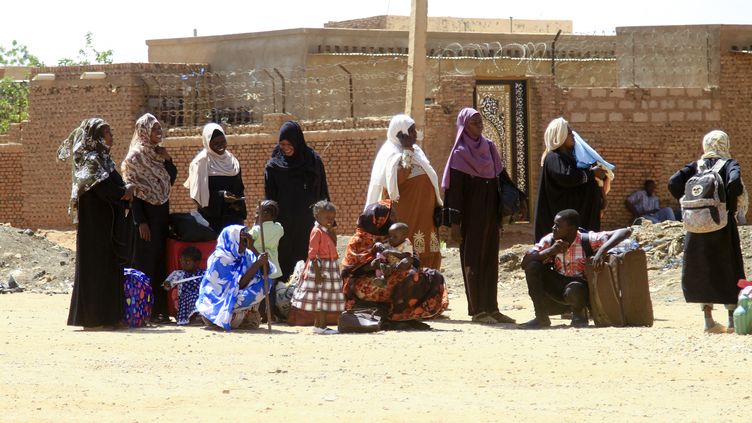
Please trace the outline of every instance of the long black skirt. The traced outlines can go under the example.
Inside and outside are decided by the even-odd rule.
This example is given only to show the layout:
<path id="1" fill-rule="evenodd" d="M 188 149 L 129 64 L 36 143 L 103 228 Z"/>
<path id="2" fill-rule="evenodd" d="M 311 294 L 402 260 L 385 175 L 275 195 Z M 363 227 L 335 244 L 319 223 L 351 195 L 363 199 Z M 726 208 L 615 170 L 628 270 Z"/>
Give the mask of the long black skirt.
<path id="1" fill-rule="evenodd" d="M 729 212 L 728 225 L 721 230 L 705 234 L 687 233 L 684 242 L 684 255 L 682 273 L 682 288 L 686 301 L 692 303 L 725 304 L 736 304 L 739 291 L 737 284 L 739 279 L 744 279 L 745 275 L 739 235 L 737 226 L 733 217 Z"/>

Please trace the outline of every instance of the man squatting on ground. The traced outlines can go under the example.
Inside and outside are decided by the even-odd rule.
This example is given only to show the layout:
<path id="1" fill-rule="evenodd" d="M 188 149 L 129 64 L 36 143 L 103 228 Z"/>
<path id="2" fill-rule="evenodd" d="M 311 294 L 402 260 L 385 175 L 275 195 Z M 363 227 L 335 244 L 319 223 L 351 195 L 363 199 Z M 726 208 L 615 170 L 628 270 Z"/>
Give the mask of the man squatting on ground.
<path id="1" fill-rule="evenodd" d="M 522 267 L 525 271 L 529 294 L 534 305 L 535 319 L 519 325 L 523 329 L 535 329 L 548 327 L 552 324 L 548 316 L 572 312 L 571 326 L 576 327 L 586 327 L 588 323 L 587 307 L 588 303 L 588 286 L 584 274 L 585 265 L 587 258 L 582 245 L 582 234 L 578 231 L 579 223 L 579 215 L 575 210 L 567 209 L 560 212 L 555 216 L 551 234 L 544 236 L 523 258 Z M 593 265 L 598 270 L 603 264 L 607 252 L 631 235 L 631 228 L 625 228 L 614 231 L 588 232 L 587 237 L 593 254 Z"/>

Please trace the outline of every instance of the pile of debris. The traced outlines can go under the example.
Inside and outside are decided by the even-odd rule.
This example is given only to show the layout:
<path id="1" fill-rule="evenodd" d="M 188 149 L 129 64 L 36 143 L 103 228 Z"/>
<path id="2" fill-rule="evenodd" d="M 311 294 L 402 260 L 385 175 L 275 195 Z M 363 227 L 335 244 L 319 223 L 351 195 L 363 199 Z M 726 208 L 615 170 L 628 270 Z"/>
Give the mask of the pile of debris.
<path id="1" fill-rule="evenodd" d="M 75 254 L 70 250 L 52 242 L 41 235 L 30 229 L 19 229 L 3 223 L 0 227 L 0 293 L 7 293 L 24 291 L 48 293 L 70 293 L 75 270 Z"/>

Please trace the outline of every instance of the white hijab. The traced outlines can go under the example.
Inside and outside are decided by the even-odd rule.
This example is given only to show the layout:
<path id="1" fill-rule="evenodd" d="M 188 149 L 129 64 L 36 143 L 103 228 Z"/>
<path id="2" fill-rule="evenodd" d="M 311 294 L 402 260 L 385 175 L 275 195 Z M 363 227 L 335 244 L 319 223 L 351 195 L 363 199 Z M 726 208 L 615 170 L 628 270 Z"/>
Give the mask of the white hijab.
<path id="1" fill-rule="evenodd" d="M 213 134 L 215 130 L 219 130 L 224 136 L 224 131 L 221 126 L 215 123 L 209 123 L 203 127 L 202 137 L 204 149 L 196 155 L 190 164 L 188 177 L 183 186 L 189 189 L 191 198 L 200 204 L 201 208 L 209 205 L 209 193 L 208 176 L 236 176 L 240 171 L 240 164 L 234 155 L 227 150 L 221 155 L 214 152 L 209 145 Z"/>
<path id="2" fill-rule="evenodd" d="M 545 150 L 541 159 L 541 166 L 543 166 L 545 158 L 548 153 L 557 149 L 563 144 L 567 137 L 568 133 L 568 123 L 564 118 L 560 117 L 550 122 L 544 134 Z"/>
<path id="3" fill-rule="evenodd" d="M 387 190 L 389 198 L 395 201 L 399 201 L 398 174 L 398 166 L 410 166 L 412 161 L 422 167 L 424 171 L 431 181 L 435 191 L 437 205 L 442 204 L 437 175 L 420 146 L 415 144 L 412 151 L 403 148 L 397 136 L 400 132 L 407 134 L 410 127 L 416 122 L 406 114 L 399 114 L 394 116 L 390 122 L 387 134 L 387 138 L 377 154 L 372 170 L 366 202 L 366 207 L 381 200 L 381 196 L 383 189 Z"/>
<path id="4" fill-rule="evenodd" d="M 730 151 L 730 141 L 729 137 L 724 131 L 718 130 L 713 130 L 706 134 L 703 139 L 703 152 L 702 159 L 712 158 L 728 160 L 732 159 Z M 741 195 L 737 199 L 737 215 L 745 216 L 748 210 L 749 204 L 748 193 L 744 184 L 743 180 L 741 180 L 743 191 Z"/>

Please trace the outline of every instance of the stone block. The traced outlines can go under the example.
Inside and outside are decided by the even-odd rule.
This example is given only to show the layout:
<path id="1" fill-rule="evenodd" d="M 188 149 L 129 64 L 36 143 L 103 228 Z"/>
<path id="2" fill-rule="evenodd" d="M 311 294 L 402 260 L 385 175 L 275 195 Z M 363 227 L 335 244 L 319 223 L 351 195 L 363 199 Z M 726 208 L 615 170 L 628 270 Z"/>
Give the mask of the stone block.
<path id="1" fill-rule="evenodd" d="M 606 89 L 604 88 L 594 88 L 590 90 L 590 96 L 595 98 L 606 97 L 607 93 Z"/>
<path id="2" fill-rule="evenodd" d="M 699 109 L 710 109 L 711 107 L 711 100 L 707 99 L 699 99 L 695 101 L 696 108 Z"/>
<path id="3" fill-rule="evenodd" d="M 705 119 L 709 121 L 717 121 L 721 120 L 721 115 L 720 111 L 714 110 L 715 111 L 711 111 L 705 112 Z"/>
<path id="4" fill-rule="evenodd" d="M 591 112 L 589 116 L 589 121 L 592 122 L 598 123 L 599 122 L 605 122 L 606 120 L 606 113 L 602 112 Z"/>
<path id="5" fill-rule="evenodd" d="M 667 120 L 667 113 L 665 112 L 652 112 L 651 115 L 651 121 L 654 122 L 666 122 Z"/>
<path id="6" fill-rule="evenodd" d="M 608 95 L 611 98 L 624 98 L 626 93 L 626 89 L 611 89 Z"/>
<path id="7" fill-rule="evenodd" d="M 702 88 L 686 88 L 685 90 L 687 95 L 691 97 L 699 97 L 703 95 L 704 93 L 704 89 Z"/>
<path id="8" fill-rule="evenodd" d="M 621 100 L 620 102 L 619 100 L 618 107 L 621 109 L 634 109 L 635 107 L 635 102 L 630 100 Z"/>
<path id="9" fill-rule="evenodd" d="M 577 112 L 572 114 L 569 120 L 569 121 L 574 123 L 585 122 L 587 121 L 587 113 Z"/>
<path id="10" fill-rule="evenodd" d="M 648 120 L 648 114 L 643 112 L 635 112 L 633 115 L 633 121 L 636 122 L 647 122 Z"/>
<path id="11" fill-rule="evenodd" d="M 622 113 L 616 112 L 611 112 L 613 113 L 609 113 L 608 118 L 609 121 L 612 122 L 622 122 L 624 119 L 624 117 Z"/>
<path id="12" fill-rule="evenodd" d="M 613 110 L 615 107 L 615 102 L 613 101 L 598 101 L 597 104 L 598 109 L 603 110 Z"/>
<path id="13" fill-rule="evenodd" d="M 668 93 L 668 89 L 666 88 L 651 88 L 649 89 L 650 93 L 650 97 L 665 97 Z"/>
<path id="14" fill-rule="evenodd" d="M 687 112 L 686 115 L 686 120 L 689 121 L 701 121 L 703 117 L 703 113 L 700 111 L 693 111 L 691 112 Z"/>
<path id="15" fill-rule="evenodd" d="M 685 88 L 678 87 L 676 88 L 669 88 L 668 93 L 669 91 L 669 95 L 674 96 L 684 96 L 686 93 Z"/>
<path id="16" fill-rule="evenodd" d="M 683 111 L 671 111 L 673 112 L 669 112 L 669 120 L 672 121 L 684 121 L 684 115 L 685 115 Z"/>
<path id="17" fill-rule="evenodd" d="M 693 100 L 680 99 L 678 100 L 677 101 L 677 107 L 683 109 L 692 109 L 694 104 Z"/>
<path id="18" fill-rule="evenodd" d="M 570 90 L 570 96 L 573 98 L 579 98 L 577 99 L 587 98 L 589 95 L 589 91 L 588 89 L 578 88 L 574 88 Z"/>

